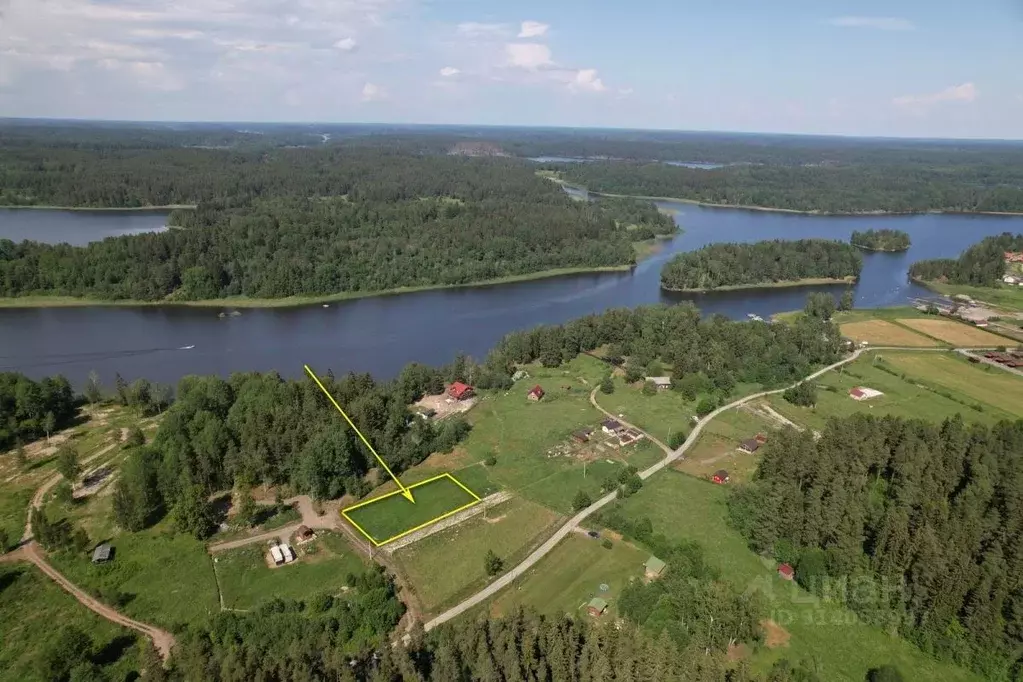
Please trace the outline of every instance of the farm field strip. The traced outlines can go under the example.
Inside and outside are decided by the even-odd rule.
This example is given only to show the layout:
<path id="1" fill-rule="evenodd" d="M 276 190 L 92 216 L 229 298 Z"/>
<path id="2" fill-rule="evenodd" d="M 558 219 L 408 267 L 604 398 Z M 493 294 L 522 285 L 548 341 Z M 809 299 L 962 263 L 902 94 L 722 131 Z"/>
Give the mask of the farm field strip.
<path id="1" fill-rule="evenodd" d="M 1004 410 L 1023 419 L 1023 378 L 997 368 L 972 364 L 963 358 L 950 354 L 932 354 L 925 356 L 908 353 L 889 353 L 884 356 L 885 362 L 915 378 L 920 378 L 966 396 L 973 400 Z"/>
<path id="2" fill-rule="evenodd" d="M 874 345 L 908 346 L 915 347 L 932 347 L 938 345 L 937 341 L 917 333 L 900 325 L 878 319 L 847 323 L 839 325 L 841 334 L 858 342 L 865 341 Z"/>
<path id="3" fill-rule="evenodd" d="M 406 487 L 416 497 L 415 502 L 410 502 L 397 490 L 378 496 L 341 510 L 343 517 L 377 547 L 398 539 L 460 512 L 481 502 L 481 498 L 451 474 L 445 473 Z"/>
<path id="4" fill-rule="evenodd" d="M 943 319 L 898 319 L 898 323 L 955 346 L 993 347 L 1010 343 L 1010 339 L 961 323 Z"/>

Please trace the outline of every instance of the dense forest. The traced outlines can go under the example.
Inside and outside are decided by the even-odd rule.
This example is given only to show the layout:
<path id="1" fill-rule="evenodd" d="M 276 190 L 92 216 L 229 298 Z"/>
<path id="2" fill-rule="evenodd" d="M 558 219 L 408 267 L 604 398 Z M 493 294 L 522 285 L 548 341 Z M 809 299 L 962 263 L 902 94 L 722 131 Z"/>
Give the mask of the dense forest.
<path id="1" fill-rule="evenodd" d="M 76 401 L 69 382 L 62 376 L 47 377 L 38 382 L 33 381 L 21 374 L 9 372 L 0 372 L 0 451 L 44 437 L 71 424 L 76 414 Z"/>
<path id="2" fill-rule="evenodd" d="M 926 281 L 940 281 L 946 283 L 990 287 L 999 286 L 1006 271 L 1005 252 L 1023 252 L 1023 235 L 1013 235 L 1009 233 L 1004 233 L 998 236 L 988 237 L 966 249 L 957 259 L 935 259 L 918 261 L 912 264 L 909 271 L 910 278 Z"/>
<path id="3" fill-rule="evenodd" d="M 557 170 L 565 180 L 585 187 L 591 191 L 640 196 L 669 197 L 714 204 L 763 207 L 821 213 L 899 213 L 932 211 L 967 212 L 977 211 L 1010 212 L 1023 210 L 1023 165 L 964 165 L 950 172 L 943 167 L 920 164 L 893 165 L 812 163 L 793 166 L 744 164 L 711 169 L 689 168 L 660 163 L 613 161 L 566 164 L 543 164 L 547 168 Z"/>
<path id="4" fill-rule="evenodd" d="M 663 266 L 661 274 L 661 287 L 670 290 L 704 290 L 730 286 L 747 286 L 812 279 L 841 279 L 858 276 L 862 266 L 862 257 L 853 246 L 842 242 L 818 239 L 793 240 L 772 240 L 753 243 L 724 243 L 712 244 L 696 250 L 678 254 Z"/>
<path id="5" fill-rule="evenodd" d="M 556 184 L 536 176 L 533 167 L 517 160 L 413 156 L 381 150 L 295 149 L 232 151 L 201 149 L 115 150 L 98 157 L 94 152 L 62 148 L 0 151 L 0 202 L 123 207 L 197 203 L 198 209 L 173 211 L 169 222 L 177 228 L 161 233 L 111 238 L 82 247 L 0 240 L 0 296 L 65 295 L 117 300 L 196 300 L 237 296 L 262 298 L 378 291 L 402 287 L 463 284 L 554 269 L 622 266 L 636 262 L 631 243 L 676 230 L 673 221 L 648 203 L 626 201 L 593 203 L 573 201 Z"/>
<path id="6" fill-rule="evenodd" d="M 875 418 L 860 414 L 830 421 L 819 440 L 808 432 L 784 431 L 771 439 L 752 483 L 738 490 L 730 504 L 734 523 L 747 535 L 753 548 L 795 565 L 797 581 L 823 597 L 841 600 L 867 621 L 903 634 L 924 648 L 971 666 L 992 679 L 1020 679 L 1023 674 L 1023 484 L 1023 421 L 992 426 L 966 425 L 958 416 L 939 425 L 893 417 Z"/>
<path id="7" fill-rule="evenodd" d="M 869 229 L 862 232 L 853 230 L 850 240 L 851 244 L 860 248 L 876 251 L 885 251 L 894 252 L 907 250 L 911 244 L 909 235 L 903 231 L 884 228 L 879 230 Z"/>

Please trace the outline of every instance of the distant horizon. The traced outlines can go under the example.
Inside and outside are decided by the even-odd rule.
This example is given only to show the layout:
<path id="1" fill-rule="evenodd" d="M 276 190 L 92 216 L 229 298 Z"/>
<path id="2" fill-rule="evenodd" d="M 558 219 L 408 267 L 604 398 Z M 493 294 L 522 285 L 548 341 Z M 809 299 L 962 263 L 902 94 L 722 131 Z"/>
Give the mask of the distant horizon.
<path id="1" fill-rule="evenodd" d="M 412 128 L 511 129 L 515 130 L 620 132 L 663 133 L 673 134 L 813 138 L 836 138 L 854 140 L 883 141 L 888 140 L 926 142 L 1023 143 L 1023 138 L 969 137 L 926 137 L 907 135 L 871 135 L 848 133 L 784 132 L 762 130 L 758 131 L 717 129 L 652 128 L 608 126 L 504 124 L 478 123 L 452 123 L 384 121 L 379 122 L 363 121 L 242 120 L 134 119 L 59 117 L 46 116 L 28 117 L 0 116 L 0 125 L 10 122 L 78 123 L 85 124 L 121 124 L 140 127 L 145 126 L 171 127 L 176 126 L 270 126 L 323 127 Z M 247 131 L 237 129 L 233 131 L 243 133 Z"/>

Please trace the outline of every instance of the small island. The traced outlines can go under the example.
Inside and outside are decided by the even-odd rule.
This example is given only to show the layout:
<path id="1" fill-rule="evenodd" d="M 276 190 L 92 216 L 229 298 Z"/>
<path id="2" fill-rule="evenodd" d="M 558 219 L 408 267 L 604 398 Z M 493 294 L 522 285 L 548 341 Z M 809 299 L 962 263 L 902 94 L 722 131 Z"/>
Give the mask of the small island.
<path id="1" fill-rule="evenodd" d="M 661 274 L 661 286 L 663 290 L 685 292 L 748 288 L 760 288 L 853 282 L 858 276 L 862 266 L 862 258 L 856 248 L 843 242 L 819 239 L 771 240 L 748 244 L 728 243 L 712 244 L 697 250 L 677 255 L 663 267 Z"/>
<path id="2" fill-rule="evenodd" d="M 905 232 L 900 230 L 886 229 L 875 230 L 871 229 L 864 232 L 853 231 L 849 242 L 854 246 L 865 250 L 889 252 L 907 251 L 911 244 L 909 235 Z"/>

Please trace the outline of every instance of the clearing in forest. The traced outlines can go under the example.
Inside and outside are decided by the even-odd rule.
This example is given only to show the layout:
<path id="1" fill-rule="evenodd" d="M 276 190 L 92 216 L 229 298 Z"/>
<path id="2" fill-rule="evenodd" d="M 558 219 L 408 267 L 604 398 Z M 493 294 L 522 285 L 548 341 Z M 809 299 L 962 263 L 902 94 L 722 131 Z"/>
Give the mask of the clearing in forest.
<path id="1" fill-rule="evenodd" d="M 990 347 L 1004 345 L 1012 341 L 1005 338 L 965 324 L 948 320 L 938 319 L 898 319 L 899 323 L 938 339 L 957 346 L 969 346 Z"/>
<path id="2" fill-rule="evenodd" d="M 341 513 L 353 526 L 378 547 L 455 514 L 480 502 L 481 498 L 448 472 L 406 487 L 415 497 L 412 503 L 402 495 L 402 490 L 396 490 L 343 509 Z"/>
<path id="3" fill-rule="evenodd" d="M 869 320 L 839 325 L 841 334 L 857 342 L 865 341 L 872 345 L 891 346 L 924 347 L 934 347 L 938 342 L 892 323 L 882 320 Z"/>

